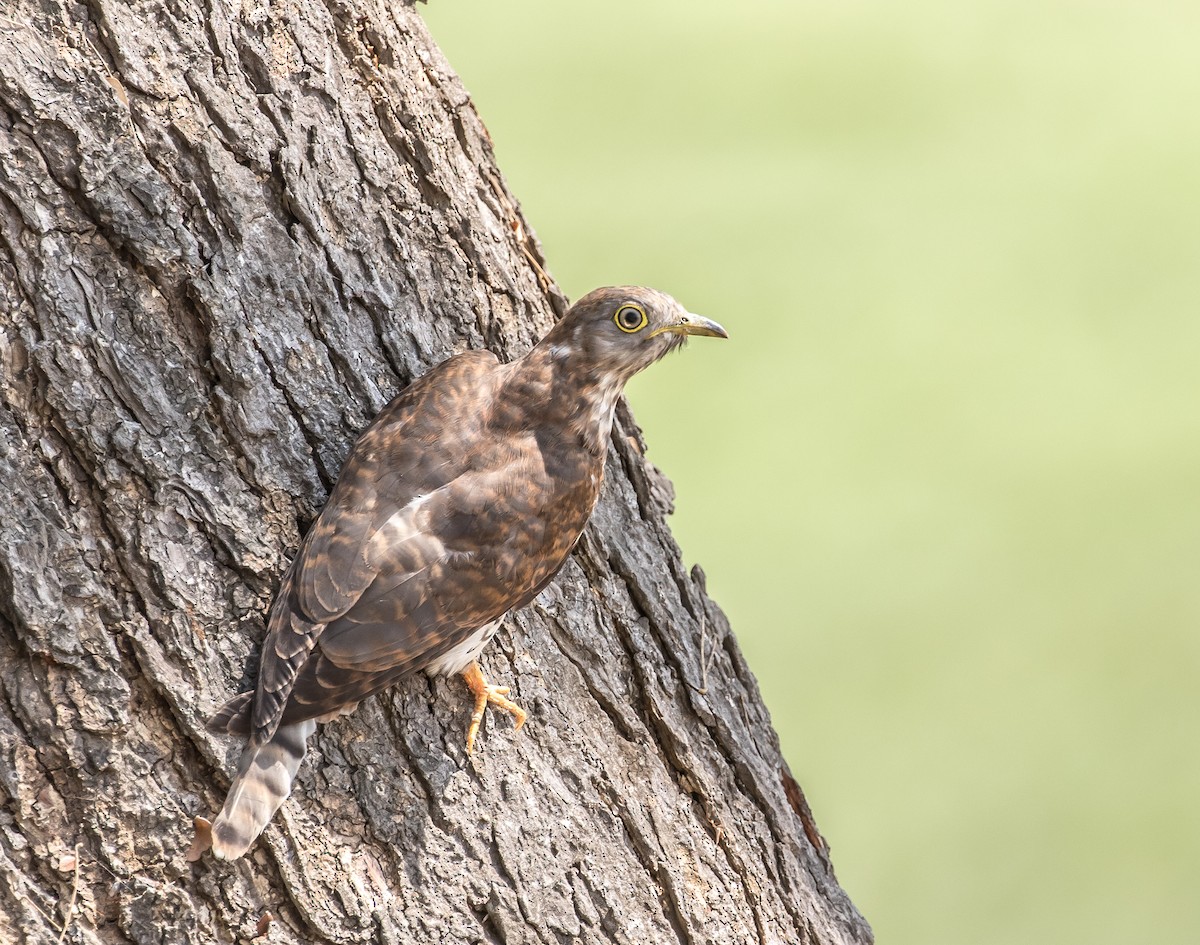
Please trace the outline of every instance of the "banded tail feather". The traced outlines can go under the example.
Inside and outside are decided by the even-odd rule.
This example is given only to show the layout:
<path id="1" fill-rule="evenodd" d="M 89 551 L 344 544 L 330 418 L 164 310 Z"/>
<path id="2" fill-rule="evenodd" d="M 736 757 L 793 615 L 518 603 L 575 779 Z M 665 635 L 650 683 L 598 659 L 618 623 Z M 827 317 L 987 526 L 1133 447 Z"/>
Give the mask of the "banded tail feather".
<path id="1" fill-rule="evenodd" d="M 242 755 L 238 769 L 222 809 L 212 826 L 212 851 L 217 858 L 231 860 L 242 856 L 266 826 L 287 797 L 307 749 L 307 739 L 316 730 L 317 720 L 310 719 L 287 725 L 281 725 L 267 742 L 260 744 L 249 743 Z"/>

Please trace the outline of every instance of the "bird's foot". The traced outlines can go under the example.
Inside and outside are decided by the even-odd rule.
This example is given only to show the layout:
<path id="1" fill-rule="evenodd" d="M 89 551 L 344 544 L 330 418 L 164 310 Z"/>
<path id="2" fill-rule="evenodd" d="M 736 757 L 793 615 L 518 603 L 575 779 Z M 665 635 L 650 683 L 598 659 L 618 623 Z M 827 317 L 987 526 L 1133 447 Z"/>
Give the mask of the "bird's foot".
<path id="1" fill-rule="evenodd" d="M 475 739 L 487 706 L 490 703 L 509 712 L 514 717 L 516 730 L 520 728 L 528 718 L 527 712 L 506 697 L 510 690 L 508 686 L 493 686 L 488 684 L 476 661 L 472 661 L 462 674 L 475 699 L 474 709 L 467 735 L 466 750 L 469 755 L 472 751 Z"/>

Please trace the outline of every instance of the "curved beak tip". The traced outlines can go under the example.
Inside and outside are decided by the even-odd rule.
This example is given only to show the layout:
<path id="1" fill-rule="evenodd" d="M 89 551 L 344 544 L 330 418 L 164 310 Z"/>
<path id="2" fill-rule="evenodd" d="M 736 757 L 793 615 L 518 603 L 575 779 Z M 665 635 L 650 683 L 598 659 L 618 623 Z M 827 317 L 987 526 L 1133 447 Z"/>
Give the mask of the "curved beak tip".
<path id="1" fill-rule="evenodd" d="M 679 328 L 682 333 L 689 335 L 728 338 L 728 333 L 720 324 L 710 319 L 688 312 Z"/>

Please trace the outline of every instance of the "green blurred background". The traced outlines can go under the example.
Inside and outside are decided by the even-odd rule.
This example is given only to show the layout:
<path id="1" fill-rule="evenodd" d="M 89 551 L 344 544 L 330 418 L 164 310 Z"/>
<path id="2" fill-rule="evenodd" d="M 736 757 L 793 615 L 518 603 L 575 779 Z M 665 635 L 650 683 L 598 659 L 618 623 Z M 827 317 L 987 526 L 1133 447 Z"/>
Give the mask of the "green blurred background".
<path id="1" fill-rule="evenodd" d="M 655 461 L 676 482 L 675 529 L 687 561 L 701 561 L 761 684 L 788 757 L 831 844 L 839 877 L 884 943 L 1200 943 L 1200 581 L 1200 4 L 990 0 L 692 3 L 433 0 L 424 15 L 492 132 L 501 166 L 543 243 L 552 273 L 573 299 L 600 283 L 649 282 L 728 326 L 730 342 L 699 342 L 633 382 L 629 395 Z"/>

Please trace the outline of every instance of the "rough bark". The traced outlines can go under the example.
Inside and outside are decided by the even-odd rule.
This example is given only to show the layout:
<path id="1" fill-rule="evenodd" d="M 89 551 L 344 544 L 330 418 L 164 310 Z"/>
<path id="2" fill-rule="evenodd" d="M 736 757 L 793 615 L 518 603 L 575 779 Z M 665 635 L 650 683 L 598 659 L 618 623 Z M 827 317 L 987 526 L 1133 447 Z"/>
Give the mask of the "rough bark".
<path id="1" fill-rule="evenodd" d="M 506 356 L 526 349 L 564 305 L 495 166 L 486 131 L 411 7 L 368 0 L 234 2 L 20 0 L 0 11 L 0 831 L 0 942 L 246 942 L 265 929 L 269 942 L 703 943 L 869 942 L 871 932 L 836 883 L 800 790 L 790 778 L 752 676 L 699 574 L 687 574 L 665 523 L 671 488 L 645 460 L 637 427 L 621 412 L 602 502 L 573 560 L 534 604 L 510 618 L 483 661 L 533 715 L 523 732 L 492 714 L 472 758 L 461 749 L 468 704 L 459 682 L 416 678 L 319 731 L 291 798 L 245 861 L 187 863 L 192 817 L 218 809 L 239 746 L 204 732 L 203 718 L 229 694 L 249 684 L 273 586 L 330 487 L 353 436 L 408 380 L 462 347 L 487 346 Z"/>

